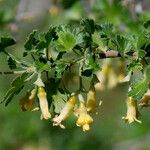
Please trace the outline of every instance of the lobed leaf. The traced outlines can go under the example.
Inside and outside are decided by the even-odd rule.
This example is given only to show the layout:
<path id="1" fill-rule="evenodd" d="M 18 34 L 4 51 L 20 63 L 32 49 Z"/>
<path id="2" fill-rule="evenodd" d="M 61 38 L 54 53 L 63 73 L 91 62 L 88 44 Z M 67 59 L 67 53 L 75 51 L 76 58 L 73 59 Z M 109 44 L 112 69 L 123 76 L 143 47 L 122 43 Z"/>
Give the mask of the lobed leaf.
<path id="1" fill-rule="evenodd" d="M 28 74 L 26 73 L 23 74 L 17 77 L 12 81 L 11 86 L 5 95 L 2 101 L 1 100 L 1 104 L 3 102 L 5 102 L 5 106 L 6 106 L 11 102 L 15 95 L 18 95 L 23 88 L 25 83 L 25 80 Z"/>
<path id="2" fill-rule="evenodd" d="M 67 98 L 66 94 L 63 94 L 58 91 L 57 94 L 52 96 L 53 100 L 53 104 L 55 108 L 54 110 L 56 113 L 60 113 L 60 112 L 63 108 L 67 100 Z"/>
<path id="3" fill-rule="evenodd" d="M 0 48 L 0 52 L 4 51 L 5 49 L 6 48 L 15 44 L 16 44 L 16 42 L 13 38 L 7 37 L 1 37 Z"/>

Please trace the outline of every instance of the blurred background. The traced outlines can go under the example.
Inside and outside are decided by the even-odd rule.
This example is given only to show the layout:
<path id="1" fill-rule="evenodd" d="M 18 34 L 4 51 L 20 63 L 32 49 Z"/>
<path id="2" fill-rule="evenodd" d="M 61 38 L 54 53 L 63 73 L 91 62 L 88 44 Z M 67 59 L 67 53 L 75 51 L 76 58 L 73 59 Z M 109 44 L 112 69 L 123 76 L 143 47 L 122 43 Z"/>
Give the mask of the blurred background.
<path id="1" fill-rule="evenodd" d="M 127 95 L 128 83 L 123 84 L 116 84 L 110 88 L 101 89 L 97 88 L 97 99 L 103 101 L 102 105 L 98 109 L 98 115 L 94 116 L 94 123 L 92 124 L 90 132 L 84 134 L 81 129 L 75 126 L 75 118 L 71 116 L 66 122 L 66 129 L 63 130 L 58 127 L 53 127 L 49 121 L 40 121 L 40 112 L 22 112 L 19 106 L 19 97 L 20 95 L 15 98 L 14 102 L 10 104 L 7 108 L 0 104 L 0 150 L 80 150 L 126 150 L 124 149 L 133 150 L 150 150 L 150 125 L 149 108 L 141 110 L 143 123 L 141 124 L 134 123 L 130 125 L 124 123 L 121 118 L 126 114 L 126 106 L 125 102 Z M 129 33 L 130 31 L 137 33 L 141 31 L 142 23 L 150 19 L 150 0 L 69 0 L 0 0 L 0 36 L 11 35 L 16 38 L 18 44 L 15 47 L 11 48 L 11 52 L 18 57 L 22 57 L 23 45 L 27 35 L 34 29 L 42 31 L 48 30 L 50 25 L 57 25 L 67 23 L 78 24 L 82 18 L 88 17 L 94 19 L 98 23 L 109 22 L 113 23 L 116 28 L 119 32 Z M 0 75 L 0 98 L 2 99 L 9 86 L 10 83 L 14 76 L 12 75 Z M 9 71 L 6 60 L 7 59 L 2 53 L 0 56 L 0 71 Z M 112 60 L 116 63 L 121 60 L 115 59 Z"/>

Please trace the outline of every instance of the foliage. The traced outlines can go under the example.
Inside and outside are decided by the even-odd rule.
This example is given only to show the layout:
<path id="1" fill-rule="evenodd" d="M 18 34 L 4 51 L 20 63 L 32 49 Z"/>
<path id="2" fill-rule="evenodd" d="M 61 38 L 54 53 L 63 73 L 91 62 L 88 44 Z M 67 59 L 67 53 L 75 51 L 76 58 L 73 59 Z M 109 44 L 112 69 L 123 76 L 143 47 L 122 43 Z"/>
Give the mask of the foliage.
<path id="1" fill-rule="evenodd" d="M 89 125 L 94 121 L 89 115 L 87 108 L 87 103 L 81 95 L 87 95 L 87 100 L 89 93 L 94 92 L 94 85 L 100 82 L 97 77 L 97 71 L 103 71 L 104 66 L 101 65 L 101 59 L 105 58 L 118 57 L 122 58 L 127 64 L 125 67 L 126 74 L 130 76 L 129 85 L 128 96 L 138 100 L 140 100 L 149 88 L 150 77 L 149 60 L 149 42 L 150 36 L 149 25 L 149 21 L 144 22 L 142 26 L 140 23 L 140 33 L 131 32 L 125 34 L 115 27 L 117 26 L 108 22 L 98 23 L 92 19 L 82 19 L 79 24 L 75 25 L 70 24 L 55 26 L 51 26 L 47 32 L 40 33 L 36 30 L 33 30 L 28 36 L 24 45 L 23 59 L 19 59 L 10 53 L 8 47 L 14 45 L 16 42 L 12 37 L 1 37 L 0 46 L 0 52 L 6 54 L 8 59 L 7 60 L 9 67 L 14 74 L 19 74 L 15 80 L 11 83 L 11 87 L 7 92 L 2 101 L 7 106 L 13 99 L 17 95 L 22 91 L 24 86 L 29 84 L 32 85 L 29 90 L 29 96 L 26 101 L 26 103 L 34 99 L 34 104 L 33 102 L 27 105 L 33 104 L 33 112 L 36 105 L 42 112 L 41 118 L 48 119 L 51 117 L 50 113 L 52 114 L 53 120 L 52 119 L 53 125 L 58 125 L 63 128 L 62 122 L 67 118 L 69 114 L 73 111 L 80 121 L 79 120 L 78 126 L 82 127 L 84 132 L 90 130 Z M 66 72 L 70 72 L 76 67 L 77 72 L 74 76 L 78 78 L 79 86 L 76 90 L 69 89 L 64 82 Z M 107 13 L 107 9 L 116 16 L 121 12 L 126 12 L 126 9 L 121 10 L 120 4 L 111 6 L 104 0 L 101 10 Z M 138 70 L 143 76 L 135 81 L 132 80 L 132 75 Z M 90 79 L 90 86 L 85 88 L 83 82 L 84 77 Z M 111 18 L 109 13 L 100 17 L 103 18 L 106 16 L 112 21 L 109 22 L 114 22 Z M 73 97 L 78 98 L 78 101 L 73 101 L 69 99 Z M 32 57 L 32 62 L 27 61 L 28 57 Z M 95 103 L 95 96 L 91 96 L 92 101 Z M 120 20 L 125 20 L 122 15 Z M 95 11 L 100 10 L 95 7 Z M 128 22 L 124 22 L 124 24 L 128 24 Z M 39 101 L 35 101 L 37 97 Z M 33 89 L 36 92 L 32 93 Z M 25 103 L 20 104 L 25 106 Z M 92 105 L 96 106 L 93 102 Z"/>

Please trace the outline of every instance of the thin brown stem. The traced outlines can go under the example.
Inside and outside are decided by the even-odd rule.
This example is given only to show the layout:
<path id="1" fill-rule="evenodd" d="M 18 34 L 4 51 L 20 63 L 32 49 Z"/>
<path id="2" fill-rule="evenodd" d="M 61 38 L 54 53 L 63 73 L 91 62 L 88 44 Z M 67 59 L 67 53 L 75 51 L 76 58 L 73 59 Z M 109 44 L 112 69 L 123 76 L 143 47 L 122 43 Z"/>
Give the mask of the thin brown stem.
<path id="1" fill-rule="evenodd" d="M 108 50 L 108 51 L 101 53 L 99 53 L 99 57 L 100 59 L 109 58 L 113 58 L 122 57 L 120 53 L 119 55 L 119 52 L 114 50 Z M 131 52 L 126 55 L 130 56 L 133 56 L 134 57 L 138 56 L 138 53 L 136 52 Z"/>

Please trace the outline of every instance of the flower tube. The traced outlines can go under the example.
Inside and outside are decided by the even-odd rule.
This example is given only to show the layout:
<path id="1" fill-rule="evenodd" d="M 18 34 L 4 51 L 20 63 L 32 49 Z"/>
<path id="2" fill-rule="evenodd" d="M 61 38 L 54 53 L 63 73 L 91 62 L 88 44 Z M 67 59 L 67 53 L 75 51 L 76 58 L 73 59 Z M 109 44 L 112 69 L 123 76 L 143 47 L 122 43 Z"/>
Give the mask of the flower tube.
<path id="1" fill-rule="evenodd" d="M 59 115 L 60 116 L 58 116 L 54 118 L 53 119 L 53 124 L 54 126 L 58 126 L 58 124 L 61 128 L 65 128 L 65 126 L 60 123 L 63 121 L 70 115 L 71 111 L 73 111 L 74 108 L 76 103 L 76 99 L 75 94 L 73 97 L 72 95 L 66 103 L 64 107 L 61 111 Z"/>
<path id="2" fill-rule="evenodd" d="M 127 102 L 127 113 L 126 117 L 122 117 L 122 119 L 126 120 L 124 121 L 130 124 L 131 123 L 135 121 L 139 123 L 141 123 L 141 121 L 137 119 L 139 116 L 139 114 L 137 106 L 137 101 L 131 97 L 128 97 Z"/>
<path id="3" fill-rule="evenodd" d="M 96 113 L 96 92 L 94 87 L 90 89 L 87 95 L 87 104 L 86 105 L 88 113 L 89 112 Z"/>
<path id="4" fill-rule="evenodd" d="M 85 106 L 84 102 L 80 102 L 80 105 L 78 109 L 78 119 L 76 123 L 77 126 L 82 127 L 83 131 L 86 132 L 90 130 L 90 125 L 93 121 L 92 117 L 87 113 L 87 108 Z"/>
<path id="5" fill-rule="evenodd" d="M 41 115 L 41 119 L 43 119 L 43 118 L 47 120 L 47 119 L 51 118 L 51 115 L 49 111 L 47 98 L 46 95 L 47 95 L 44 88 L 42 87 L 38 87 L 38 94 L 37 94 L 39 99 L 40 107 L 42 114 Z"/>

